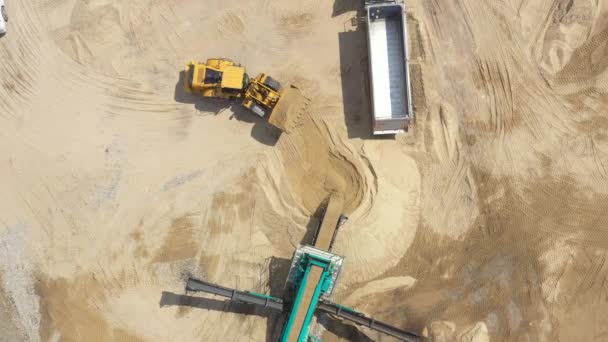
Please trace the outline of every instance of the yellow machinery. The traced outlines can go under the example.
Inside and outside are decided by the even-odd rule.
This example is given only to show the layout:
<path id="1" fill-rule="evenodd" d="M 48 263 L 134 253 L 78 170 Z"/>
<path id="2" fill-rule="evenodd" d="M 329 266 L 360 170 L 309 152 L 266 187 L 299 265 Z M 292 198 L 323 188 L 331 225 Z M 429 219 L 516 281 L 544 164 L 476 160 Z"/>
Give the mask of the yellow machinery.
<path id="1" fill-rule="evenodd" d="M 198 63 L 194 61 L 189 62 L 186 66 L 186 76 L 184 79 L 184 90 L 189 93 L 199 93 L 204 97 L 228 99 L 236 99 L 242 97 L 242 92 L 249 82 L 246 72 L 244 67 L 228 59 L 208 59 L 206 63 Z"/>
<path id="2" fill-rule="evenodd" d="M 267 111 L 272 111 L 272 110 L 280 99 L 280 83 L 269 76 L 262 73 L 255 78 L 251 80 L 248 86 L 245 90 L 244 97 L 242 104 L 244 107 L 249 109 L 258 115 L 264 117 Z"/>
<path id="3" fill-rule="evenodd" d="M 308 105 L 309 99 L 303 96 L 299 90 L 293 86 L 284 90 L 281 87 L 280 83 L 271 77 L 263 73 L 252 79 L 247 75 L 244 67 L 228 59 L 208 59 L 205 64 L 192 61 L 186 64 L 186 76 L 184 80 L 184 90 L 189 93 L 198 93 L 205 97 L 227 99 L 233 100 L 242 98 L 242 105 L 259 116 L 268 118 L 268 122 L 282 131 L 287 132 L 297 125 L 300 117 Z"/>

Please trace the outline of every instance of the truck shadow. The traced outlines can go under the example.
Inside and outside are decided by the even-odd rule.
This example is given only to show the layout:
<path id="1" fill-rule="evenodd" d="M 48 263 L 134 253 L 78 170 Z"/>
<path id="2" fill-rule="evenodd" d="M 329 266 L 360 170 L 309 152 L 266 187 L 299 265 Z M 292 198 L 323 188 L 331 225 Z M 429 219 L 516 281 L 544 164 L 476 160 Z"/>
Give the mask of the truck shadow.
<path id="1" fill-rule="evenodd" d="M 189 94 L 183 90 L 183 82 L 186 73 L 182 70 L 179 74 L 179 79 L 175 86 L 174 95 L 174 101 L 186 104 L 193 104 L 196 110 L 201 113 L 201 116 L 212 115 L 219 115 L 225 113 L 229 113 L 229 121 L 234 119 L 252 124 L 251 137 L 262 144 L 270 146 L 274 146 L 278 140 L 280 133 L 266 122 L 265 118 L 259 117 L 240 105 L 241 102 L 218 99 L 212 99 L 204 98 L 195 94 Z"/>
<path id="2" fill-rule="evenodd" d="M 344 118 L 349 138 L 362 138 L 364 139 L 372 137 L 371 122 L 371 107 L 370 103 L 367 60 L 367 46 L 364 30 L 358 29 L 353 31 L 340 32 L 338 35 L 339 45 L 341 85 L 343 102 Z"/>
<path id="3" fill-rule="evenodd" d="M 334 2 L 332 12 L 332 17 L 335 17 L 340 15 L 354 10 L 358 10 L 361 8 L 363 1 L 359 0 L 334 0 Z"/>

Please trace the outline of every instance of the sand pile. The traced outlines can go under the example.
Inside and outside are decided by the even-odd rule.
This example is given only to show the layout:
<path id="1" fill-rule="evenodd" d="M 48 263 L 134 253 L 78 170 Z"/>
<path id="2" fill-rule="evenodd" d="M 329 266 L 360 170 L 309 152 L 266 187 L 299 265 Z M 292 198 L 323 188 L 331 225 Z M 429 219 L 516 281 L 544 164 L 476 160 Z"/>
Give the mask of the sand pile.
<path id="1" fill-rule="evenodd" d="M 416 279 L 415 286 L 391 290 L 379 296 L 384 304 L 370 311 L 387 319 L 400 316 L 406 326 L 416 326 L 433 340 L 448 341 L 501 339 L 545 341 L 594 338 L 587 331 L 598 331 L 596 315 L 604 311 L 588 300 L 601 288 L 595 279 L 605 277 L 604 261 L 607 235 L 601 223 L 607 220 L 604 211 L 608 190 L 604 165 L 608 155 L 606 140 L 606 67 L 599 60 L 605 56 L 605 5 L 588 1 L 523 1 L 516 8 L 503 4 L 462 1 L 457 4 L 423 4 L 412 6 L 419 22 L 429 24 L 421 29 L 424 52 L 420 58 L 429 113 L 418 117 L 417 141 L 426 154 L 417 156 L 418 164 L 423 170 L 420 225 L 410 249 L 398 265 L 384 273 L 380 278 L 408 275 Z M 581 304 L 591 314 L 574 317 L 571 309 Z M 362 301 L 353 296 L 353 306 Z M 538 24 L 538 16 L 548 19 Z"/>
<path id="2" fill-rule="evenodd" d="M 414 231 L 418 218 L 418 195 L 420 191 L 420 178 L 413 159 L 399 152 L 383 148 L 379 145 L 369 144 L 363 151 L 356 151 L 353 145 L 338 135 L 331 133 L 322 113 L 306 113 L 298 127 L 288 134 L 282 134 L 277 143 L 276 148 L 263 166 L 265 177 L 264 186 L 266 194 L 275 209 L 285 216 L 308 218 L 316 212 L 332 191 L 342 194 L 346 200 L 343 211 L 350 219 L 340 231 L 335 242 L 334 251 L 349 260 L 348 271 L 342 275 L 341 286 L 346 287 L 354 283 L 372 279 L 396 264 L 404 255 L 414 236 Z M 294 244 L 311 242 L 299 238 L 304 231 L 300 228 L 292 239 Z M 308 234 L 317 227 L 315 223 L 306 227 Z M 313 100 L 312 107 L 320 105 Z M 311 222 L 317 222 L 314 216 Z"/>
<path id="3" fill-rule="evenodd" d="M 342 145 L 335 144 L 325 124 L 314 113 L 305 113 L 301 119 L 298 127 L 291 133 L 282 135 L 277 143 L 278 167 L 282 167 L 289 187 L 282 191 L 290 191 L 308 215 L 315 212 L 332 191 L 343 194 L 345 199 L 345 213 L 351 213 L 360 205 L 364 197 L 372 191 L 362 170 L 364 166 L 354 153 Z"/>
<path id="4" fill-rule="evenodd" d="M 608 234 L 605 229 L 608 186 L 608 71 L 606 43 L 608 5 L 603 1 L 571 0 L 408 2 L 417 122 L 411 134 L 393 139 L 369 139 L 369 106 L 365 34 L 351 25 L 360 1 L 232 0 L 188 1 L 58 1 L 9 3 L 10 33 L 0 40 L 0 184 L 6 195 L 0 198 L 0 333 L 12 339 L 45 340 L 158 340 L 261 341 L 277 334 L 281 321 L 257 311 L 210 300 L 188 301 L 162 292 L 182 293 L 185 275 L 192 274 L 227 286 L 280 295 L 291 255 L 298 244 L 306 241 L 318 221 L 310 217 L 331 190 L 344 193 L 349 220 L 342 228 L 333 249 L 347 261 L 335 299 L 392 324 L 425 332 L 431 340 L 462 341 L 508 340 L 519 341 L 592 340 L 605 335 Z M 314 100 L 298 130 L 277 140 L 261 120 L 233 106 L 183 96 L 177 76 L 186 60 L 228 56 L 248 67 L 250 73 L 267 72 L 286 85 L 295 84 Z M 340 328 L 342 339 L 381 338 L 368 331 Z M 325 340 L 339 339 L 328 329 Z"/>

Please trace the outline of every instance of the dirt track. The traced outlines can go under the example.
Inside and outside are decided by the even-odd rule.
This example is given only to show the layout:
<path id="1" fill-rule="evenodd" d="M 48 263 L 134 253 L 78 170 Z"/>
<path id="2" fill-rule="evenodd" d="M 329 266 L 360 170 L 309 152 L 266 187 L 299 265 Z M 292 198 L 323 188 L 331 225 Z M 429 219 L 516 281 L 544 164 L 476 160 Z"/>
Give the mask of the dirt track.
<path id="1" fill-rule="evenodd" d="M 60 0 L 41 2 L 9 2 L 10 32 L 0 40 L 0 156 L 0 185 L 5 191 L 0 204 L 0 335 L 32 341 L 147 340 L 266 341 L 277 335 L 281 321 L 261 310 L 232 306 L 210 299 L 195 301 L 170 295 L 182 293 L 187 273 L 229 286 L 280 296 L 288 260 L 298 243 L 307 242 L 317 219 L 311 217 L 330 190 L 343 192 L 349 220 L 341 229 L 333 249 L 347 261 L 335 299 L 392 324 L 426 334 L 430 340 L 590 341 L 606 339 L 608 256 L 608 62 L 608 2 L 603 0 L 411 1 L 406 5 L 410 23 L 416 118 L 412 133 L 392 139 L 370 139 L 364 35 L 349 25 L 359 1 L 236 1 L 77 1 Z M 187 60 L 218 56 L 234 58 L 254 73 L 266 71 L 285 84 L 295 83 L 312 98 L 312 108 L 296 131 L 279 139 L 255 117 L 241 109 L 184 95 L 180 90 L 179 72 Z M 323 340 L 382 338 L 374 333 L 320 319 L 328 329 Z"/>

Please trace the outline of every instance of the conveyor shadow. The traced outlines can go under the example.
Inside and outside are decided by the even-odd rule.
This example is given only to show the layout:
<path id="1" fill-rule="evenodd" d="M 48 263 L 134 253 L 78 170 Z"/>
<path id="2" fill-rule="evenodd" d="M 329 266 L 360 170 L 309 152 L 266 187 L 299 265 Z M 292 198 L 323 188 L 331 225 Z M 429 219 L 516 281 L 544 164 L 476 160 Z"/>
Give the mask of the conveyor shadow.
<path id="1" fill-rule="evenodd" d="M 265 308 L 250 304 L 234 302 L 227 300 L 222 300 L 171 293 L 163 290 L 159 304 L 160 307 L 173 306 L 183 306 L 209 310 L 227 312 L 265 317 L 270 313 L 270 310 Z"/>
<path id="2" fill-rule="evenodd" d="M 373 342 L 377 340 L 371 338 L 351 324 L 346 323 L 339 319 L 332 316 L 328 314 L 323 313 L 317 315 L 319 323 L 330 333 L 340 338 L 340 340 L 345 340 L 355 342 Z M 324 336 L 325 340 L 335 340 L 328 337 L 329 336 Z"/>
<path id="3" fill-rule="evenodd" d="M 285 284 L 291 264 L 291 260 L 272 256 L 270 259 L 269 264 L 268 285 L 269 295 L 276 298 L 285 298 Z M 285 323 L 285 315 L 281 314 L 275 314 L 267 318 L 267 342 L 278 341 Z"/>
<path id="4" fill-rule="evenodd" d="M 322 221 L 327 203 L 328 200 L 326 199 L 318 206 L 314 213 L 310 216 L 309 221 L 306 226 L 306 231 L 300 242 L 301 245 L 313 245 L 315 235 L 319 229 Z"/>
<path id="5" fill-rule="evenodd" d="M 285 320 L 285 315 L 259 306 L 243 303 L 232 302 L 228 300 L 222 300 L 193 296 L 171 293 L 173 292 L 163 291 L 160 298 L 159 307 L 176 306 L 233 313 L 247 315 L 254 315 L 260 317 L 267 317 L 267 325 L 266 342 L 275 342 L 279 340 Z M 320 319 L 323 326 L 337 336 L 350 341 L 363 342 L 372 342 L 373 340 L 353 326 L 343 322 L 326 314 L 322 314 L 324 318 Z"/>
<path id="6" fill-rule="evenodd" d="M 247 315 L 255 315 L 261 317 L 267 317 L 267 325 L 266 342 L 273 342 L 279 339 L 284 319 L 282 313 L 276 312 L 266 308 L 250 304 L 234 302 L 227 300 L 222 300 L 185 295 L 175 294 L 163 290 L 160 301 L 160 307 L 171 306 L 189 307 L 201 309 L 226 312 Z"/>
<path id="7" fill-rule="evenodd" d="M 204 98 L 195 94 L 190 94 L 183 90 L 183 81 L 186 75 L 185 71 L 181 70 L 179 74 L 179 79 L 175 86 L 174 95 L 174 99 L 176 102 L 194 105 L 197 111 L 204 113 L 203 115 L 218 115 L 227 112 L 231 113 L 229 120 L 235 119 L 241 121 L 253 124 L 251 132 L 251 137 L 262 144 L 270 146 L 274 146 L 278 140 L 280 132 L 271 127 L 267 123 L 265 118 L 259 117 L 240 105 L 239 101 L 232 101 L 220 99 L 214 99 Z"/>

